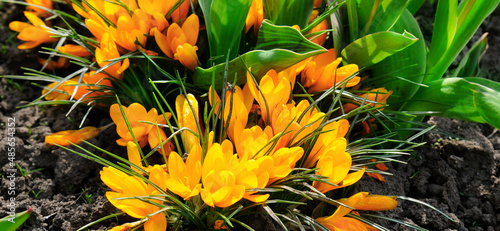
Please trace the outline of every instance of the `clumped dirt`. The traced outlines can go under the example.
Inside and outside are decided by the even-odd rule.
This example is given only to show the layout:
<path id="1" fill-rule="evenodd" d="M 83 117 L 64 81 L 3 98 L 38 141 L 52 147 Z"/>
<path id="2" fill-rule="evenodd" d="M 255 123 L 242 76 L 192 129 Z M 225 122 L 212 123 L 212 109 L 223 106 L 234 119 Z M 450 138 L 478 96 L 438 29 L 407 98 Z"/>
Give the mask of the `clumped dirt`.
<path id="1" fill-rule="evenodd" d="M 66 150 L 44 144 L 44 136 L 61 130 L 76 129 L 80 121 L 72 121 L 81 118 L 86 109 L 79 109 L 69 115 L 65 115 L 68 108 L 64 106 L 53 106 L 16 108 L 40 96 L 40 88 L 35 87 L 24 81 L 9 82 L 5 79 L 0 80 L 0 126 L 3 131 L 0 135 L 0 173 L 2 177 L 0 184 L 0 218 L 8 215 L 10 199 L 15 198 L 16 213 L 33 207 L 33 214 L 19 230 L 75 230 L 87 224 L 118 211 L 103 197 L 108 188 L 99 179 L 100 166 Z M 428 133 L 420 141 L 428 143 L 401 160 L 409 164 L 392 163 L 388 165 L 393 176 L 386 176 L 386 182 L 381 182 L 366 176 L 353 188 L 351 192 L 366 191 L 374 194 L 395 195 L 414 198 L 429 204 L 444 212 L 457 222 L 452 222 L 432 209 L 410 201 L 399 200 L 400 204 L 395 210 L 379 213 L 385 216 L 394 218 L 418 225 L 429 230 L 488 231 L 500 231 L 500 132 L 487 125 L 435 117 L 430 117 L 426 122 L 450 134 Z M 12 42 L 12 33 L 5 27 L 6 23 L 0 23 L 0 43 L 5 47 L 0 54 L 0 75 L 11 74 L 22 74 L 21 66 L 38 68 L 34 52 L 17 50 Z M 499 38 L 498 18 L 500 14 L 498 10 L 487 21 L 479 31 L 490 31 L 490 47 L 482 61 L 481 71 L 494 79 L 500 72 L 495 55 L 500 47 L 495 41 Z M 125 153 L 124 148 L 115 146 L 116 134 L 111 128 L 89 142 L 117 153 Z M 9 118 L 15 118 L 15 159 L 11 167 L 7 154 L 7 143 Z M 1 20 L 7 23 L 22 16 L 16 6 L 3 6 L 0 12 Z M 109 119 L 100 120 L 106 112 L 94 112 L 85 125 L 101 126 L 110 122 Z M 105 230 L 116 225 L 117 219 L 111 219 L 88 228 L 92 230 Z M 413 230 L 404 226 L 382 220 L 376 220 L 391 230 Z M 8 177 L 12 168 L 16 170 L 14 194 L 9 189 L 12 183 Z M 268 222 L 257 230 L 277 230 L 269 219 L 263 219 Z M 99 154 L 91 146 L 83 146 L 89 150 Z M 22 176 L 19 169 L 26 170 L 29 174 Z M 122 216 L 119 221 L 126 221 L 128 217 Z M 262 216 L 248 220 L 263 220 Z"/>
<path id="2" fill-rule="evenodd" d="M 437 117 L 431 117 L 426 123 L 437 126 L 436 128 L 461 137 L 463 139 L 453 137 L 445 134 L 431 133 L 425 135 L 424 140 L 427 144 L 417 149 L 411 156 L 401 159 L 408 162 L 408 165 L 392 163 L 389 171 L 395 175 L 386 177 L 386 182 L 380 182 L 365 176 L 362 183 L 355 187 L 355 191 L 368 191 L 375 194 L 394 195 L 414 198 L 429 204 L 444 212 L 458 222 L 454 223 L 430 208 L 405 200 L 398 200 L 400 203 L 397 209 L 383 213 L 384 215 L 409 222 L 431 230 L 472 230 L 477 231 L 482 230 L 495 231 L 500 230 L 500 137 L 498 131 L 487 125 Z M 394 226 L 394 230 L 413 230 L 402 226 Z"/>

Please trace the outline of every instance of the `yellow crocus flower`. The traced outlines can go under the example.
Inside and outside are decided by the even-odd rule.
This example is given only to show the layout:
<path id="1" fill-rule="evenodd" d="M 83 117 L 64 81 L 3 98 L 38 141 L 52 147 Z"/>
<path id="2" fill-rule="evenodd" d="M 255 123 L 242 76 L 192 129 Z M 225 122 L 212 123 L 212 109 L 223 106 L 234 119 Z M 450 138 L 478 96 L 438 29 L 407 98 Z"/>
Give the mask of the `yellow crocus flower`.
<path id="1" fill-rule="evenodd" d="M 269 195 L 252 195 L 256 192 L 246 191 L 254 188 L 263 187 L 267 184 L 268 176 L 265 171 L 257 171 L 261 168 L 259 163 L 252 160 L 238 159 L 237 154 L 233 154 L 233 146 L 230 141 L 226 140 L 221 144 L 215 143 L 208 150 L 203 163 L 202 172 L 202 179 L 203 187 L 200 192 L 203 200 L 206 204 L 212 207 L 227 207 L 233 205 L 244 197 L 255 202 L 261 202 L 266 200 Z"/>
<path id="2" fill-rule="evenodd" d="M 253 96 L 258 103 L 260 107 L 262 119 L 266 123 L 271 122 L 267 120 L 271 119 L 274 112 L 277 108 L 280 109 L 282 105 L 287 103 L 289 99 L 291 91 L 291 86 L 288 77 L 287 72 L 280 72 L 280 75 L 273 69 L 269 71 L 263 76 L 259 83 L 259 90 L 257 87 L 253 79 L 249 73 L 247 73 L 247 83 Z"/>
<path id="3" fill-rule="evenodd" d="M 296 105 L 293 104 L 281 105 L 282 110 L 274 111 L 279 113 L 273 113 L 272 124 L 273 130 L 275 135 L 282 133 L 287 133 L 283 136 L 284 142 L 292 142 L 292 144 L 311 134 L 321 125 L 322 119 L 325 114 L 319 111 L 315 108 L 310 108 L 307 112 L 303 113 L 310 105 L 307 100 L 302 100 Z M 299 117 L 303 114 L 302 118 Z"/>
<path id="4" fill-rule="evenodd" d="M 238 126 L 234 133 L 234 141 L 239 158 L 246 159 L 252 158 L 257 159 L 262 156 L 272 147 L 268 144 L 272 137 L 273 139 L 273 133 L 271 127 L 266 126 L 264 130 L 259 126 L 255 125 L 255 126 L 241 130 Z"/>
<path id="5" fill-rule="evenodd" d="M 229 118 L 229 123 L 228 128 L 226 131 L 229 139 L 236 143 L 235 136 L 236 130 L 241 131 L 245 128 L 248 121 L 248 115 L 250 112 L 253 100 L 253 98 L 250 92 L 248 85 L 244 85 L 243 91 L 239 86 L 234 86 L 234 90 L 227 90 L 225 95 L 226 97 L 224 106 L 224 110 L 221 114 L 219 118 L 224 118 L 224 127 L 227 122 Z M 214 114 L 219 113 L 219 108 L 221 104 L 221 100 L 219 96 L 215 90 L 211 86 L 208 93 L 209 97 L 209 101 L 214 109 Z M 212 92 L 213 96 L 214 99 L 212 99 Z M 231 112 L 231 115 L 228 113 Z"/>
<path id="6" fill-rule="evenodd" d="M 270 172 L 270 183 L 283 178 L 289 175 L 299 159 L 303 156 L 304 151 L 302 147 L 293 147 L 291 148 L 283 148 L 279 149 L 274 153 L 269 156 L 274 159 L 273 160 L 274 165 Z"/>
<path id="7" fill-rule="evenodd" d="M 198 101 L 196 99 L 193 94 L 187 94 L 187 98 L 185 95 L 178 95 L 176 99 L 176 111 L 177 117 L 179 124 L 179 128 L 186 127 L 192 131 L 182 131 L 182 138 L 186 148 L 186 152 L 189 153 L 195 144 L 199 144 L 199 138 L 194 134 L 192 132 L 199 134 L 201 134 L 201 131 L 198 131 L 199 113 Z M 192 107 L 191 109 L 190 104 Z"/>
<path id="8" fill-rule="evenodd" d="M 348 186 L 353 184 L 359 180 L 363 176 L 365 168 L 353 173 L 349 173 L 352 163 L 352 159 L 349 153 L 345 152 L 345 146 L 339 143 L 339 144 L 331 147 L 320 157 L 316 166 L 318 169 L 315 175 L 319 175 L 327 177 L 330 184 L 328 184 L 317 181 L 314 182 L 313 185 L 316 189 L 323 193 L 336 189 Z"/>
<path id="9" fill-rule="evenodd" d="M 105 192 L 107 199 L 117 208 L 135 218 L 143 219 L 161 208 L 157 206 L 137 199 L 116 199 L 114 198 L 135 197 L 157 195 L 162 194 L 156 188 L 151 185 L 147 184 L 139 178 L 135 176 L 130 176 L 121 171 L 111 167 L 104 167 L 100 173 L 101 179 L 112 191 Z M 149 181 L 165 191 L 166 187 L 165 183 L 168 177 L 168 176 L 160 165 L 156 165 L 151 168 L 149 176 Z M 144 224 L 144 231 L 166 230 L 167 222 L 165 215 L 162 213 L 147 218 L 147 220 Z M 161 205 L 163 202 L 159 200 L 150 200 Z"/>
<path id="10" fill-rule="evenodd" d="M 168 164 L 168 170 L 170 178 L 166 180 L 166 184 L 169 190 L 183 198 L 185 201 L 192 197 L 198 195 L 201 188 L 201 184 L 200 182 L 202 171 L 201 158 L 201 154 L 202 150 L 200 144 L 195 144 L 189 153 L 185 163 L 177 152 L 173 152 L 169 155 Z"/>
<path id="11" fill-rule="evenodd" d="M 302 167 L 306 167 L 308 168 L 313 167 L 320 157 L 324 154 L 326 150 L 333 146 L 342 145 L 340 146 L 345 147 L 347 142 L 344 137 L 349 129 L 349 122 L 344 119 L 338 121 L 332 122 L 326 125 L 322 129 L 323 133 L 319 135 L 312 149 L 307 157 L 306 161 Z"/>

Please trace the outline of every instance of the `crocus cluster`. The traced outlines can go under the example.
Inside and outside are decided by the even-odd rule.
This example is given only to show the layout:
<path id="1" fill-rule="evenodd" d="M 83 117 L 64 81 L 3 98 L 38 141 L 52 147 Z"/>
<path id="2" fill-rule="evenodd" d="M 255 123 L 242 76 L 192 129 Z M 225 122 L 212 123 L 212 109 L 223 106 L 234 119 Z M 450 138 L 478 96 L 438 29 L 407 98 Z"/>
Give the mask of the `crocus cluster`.
<path id="1" fill-rule="evenodd" d="M 156 183 L 150 179 L 165 178 L 160 184 L 165 193 L 171 193 L 194 204 L 201 203 L 214 208 L 225 208 L 244 203 L 266 203 L 271 194 L 262 192 L 258 189 L 272 188 L 291 175 L 296 167 L 316 169 L 316 175 L 321 181 L 310 182 L 313 188 L 322 193 L 352 185 L 363 176 L 365 169 L 351 171 L 352 159 L 350 154 L 346 152 L 347 142 L 344 137 L 349 129 L 349 122 L 344 119 L 335 121 L 327 120 L 324 113 L 312 106 L 308 100 L 302 100 L 297 103 L 291 100 L 292 86 L 290 79 L 296 75 L 296 66 L 280 72 L 271 69 L 257 84 L 248 72 L 247 83 L 241 89 L 238 85 L 226 90 L 224 99 L 212 88 L 208 91 L 212 114 L 226 127 L 223 137 L 216 133 L 216 129 L 203 126 L 198 100 L 193 94 L 179 95 L 175 101 L 176 116 L 179 127 L 185 129 L 180 136 L 185 147 L 180 150 L 169 149 L 167 165 L 146 165 L 138 150 L 140 147 L 136 145 L 131 137 L 135 137 L 140 145 L 149 136 L 156 137 L 157 132 L 153 124 L 164 123 L 171 117 L 158 116 L 154 108 L 147 113 L 143 106 L 134 103 L 128 107 L 122 106 L 121 113 L 118 105 L 112 105 L 110 112 L 121 138 L 116 142 L 122 145 L 126 145 L 131 166 L 138 174 L 149 174 L 150 181 L 140 183 L 145 190 L 128 196 L 153 196 L 159 192 L 146 190 Z M 110 172 L 117 172 L 113 167 L 106 167 L 101 173 L 103 180 L 113 191 L 107 194 L 108 199 L 118 208 L 134 217 L 147 220 L 144 226 L 146 230 L 151 230 L 149 223 L 159 223 L 151 227 L 164 227 L 164 220 L 133 212 L 143 208 L 143 202 L 132 203 L 138 199 L 126 199 L 114 200 L 118 194 L 125 193 L 121 188 L 141 180 L 133 176 L 124 177 L 116 173 L 112 181 Z M 352 210 L 339 206 L 340 212 L 336 212 L 331 216 L 317 220 L 326 227 L 336 227 L 345 222 L 357 226 L 364 227 L 368 225 L 351 218 L 343 217 Z M 358 194 L 366 198 L 362 202 L 350 203 L 351 197 L 345 203 L 352 208 L 378 210 L 388 199 L 395 208 L 395 198 L 365 196 L 368 193 Z M 149 214 L 165 208 L 166 203 L 158 203 L 153 206 L 148 204 Z M 171 143 L 163 138 L 163 144 Z M 363 207 L 357 204 L 369 204 Z M 248 118 L 259 118 L 252 121 Z"/>
<path id="2" fill-rule="evenodd" d="M 347 89 L 360 89 L 359 65 L 345 63 L 335 48 L 323 49 L 328 36 L 329 25 L 325 16 L 317 20 L 322 0 L 314 0 L 314 9 L 308 19 L 317 22 L 302 35 L 298 26 L 291 26 L 295 38 L 321 49 L 283 68 L 266 68 L 248 67 L 244 76 L 237 76 L 240 85 L 225 82 L 223 86 L 210 86 L 208 92 L 204 89 L 184 88 L 185 79 L 203 70 L 198 66 L 211 61 L 199 60 L 197 51 L 207 49 L 198 40 L 200 33 L 205 33 L 206 25 L 200 25 L 196 0 L 86 0 L 67 3 L 82 19 L 81 26 L 86 27 L 88 37 L 77 45 L 62 39 L 57 48 L 60 58 L 39 59 L 47 69 L 69 68 L 71 59 L 88 61 L 89 65 L 77 73 L 50 84 L 41 92 L 46 101 L 75 101 L 108 109 L 109 115 L 116 129 L 117 145 L 127 148 L 126 158 L 119 158 L 120 164 L 103 161 L 106 165 L 100 173 L 101 179 L 111 189 L 105 196 L 115 207 L 140 221 L 120 225 L 111 230 L 130 230 L 142 225 L 146 231 L 165 230 L 172 221 L 176 226 L 186 220 L 186 216 L 197 217 L 193 222 L 205 222 L 207 227 L 218 229 L 233 227 L 228 217 L 252 208 L 285 201 L 280 192 L 301 203 L 311 195 L 326 198 L 325 193 L 353 185 L 368 171 L 360 165 L 354 165 L 346 137 L 353 128 L 345 115 L 361 107 L 374 112 L 382 110 L 392 92 L 382 88 L 366 89 L 347 103 L 340 103 L 335 106 L 341 109 L 335 113 L 318 105 L 320 94 L 333 89 L 340 95 Z M 177 97 L 166 99 L 155 92 L 156 105 L 149 105 L 129 101 L 141 93 L 129 97 L 126 103 L 100 104 L 100 97 L 112 98 L 114 86 L 132 85 L 129 76 L 150 71 L 134 72 L 148 68 L 134 63 L 138 56 L 150 60 L 166 59 L 172 67 L 154 69 L 160 72 L 174 69 L 180 88 L 175 90 Z M 389 210 L 397 205 L 396 198 L 376 195 L 361 192 L 332 204 L 338 207 L 332 215 L 310 220 L 331 230 L 371 230 L 369 225 L 348 216 L 358 210 Z M 55 43 L 60 37 L 51 26 L 52 19 L 42 20 L 53 12 L 52 1 L 31 2 L 42 7 L 30 6 L 25 15 L 31 23 L 12 22 L 9 28 L 19 32 L 18 39 L 25 41 L 18 49 L 33 49 L 44 43 Z M 64 146 L 78 143 L 96 137 L 104 128 L 91 127 L 55 133 L 46 137 L 46 143 Z M 257 36 L 264 19 L 264 0 L 254 0 L 246 17 L 244 32 Z M 365 120 L 363 134 L 367 134 L 376 129 L 374 120 Z M 156 151 L 162 154 L 160 160 L 151 162 L 149 158 Z M 167 113 L 162 106 L 169 106 Z"/>
<path id="3" fill-rule="evenodd" d="M 84 18 L 85 25 L 97 44 L 93 43 L 89 46 L 83 47 L 79 45 L 68 43 L 57 48 L 62 54 L 79 57 L 87 57 L 96 61 L 101 70 L 89 72 L 93 81 L 87 81 L 81 78 L 76 78 L 69 80 L 62 84 L 58 83 L 49 84 L 43 94 L 48 92 L 53 95 L 67 95 L 65 96 L 48 96 L 45 100 L 60 100 L 72 98 L 78 99 L 69 88 L 63 86 L 74 86 L 75 84 L 112 86 L 109 81 L 103 81 L 104 78 L 122 80 L 126 69 L 130 67 L 130 59 L 121 57 L 125 54 L 136 51 L 139 49 L 149 54 L 156 54 L 158 53 L 144 49 L 148 40 L 155 42 L 160 49 L 168 58 L 177 60 L 191 71 L 198 66 L 197 48 L 196 44 L 199 31 L 199 20 L 196 14 L 188 15 L 191 4 L 195 5 L 197 1 L 184 1 L 177 7 L 176 0 L 158 1 L 118 1 L 90 0 L 92 1 L 73 2 L 72 6 L 75 11 Z M 18 39 L 26 42 L 18 46 L 19 49 L 30 49 L 35 48 L 45 43 L 53 43 L 59 40 L 60 36 L 55 33 L 55 29 L 51 28 L 52 20 L 44 21 L 43 17 L 51 16 L 52 1 L 36 1 L 32 0 L 27 2 L 41 7 L 34 7 L 30 5 L 24 13 L 29 22 L 14 21 L 9 24 L 10 29 L 19 33 Z M 57 61 L 39 58 L 39 62 L 45 65 L 46 69 L 59 69 L 68 67 L 70 63 L 68 58 L 60 57 Z M 91 90 L 81 87 L 78 95 L 93 94 Z"/>

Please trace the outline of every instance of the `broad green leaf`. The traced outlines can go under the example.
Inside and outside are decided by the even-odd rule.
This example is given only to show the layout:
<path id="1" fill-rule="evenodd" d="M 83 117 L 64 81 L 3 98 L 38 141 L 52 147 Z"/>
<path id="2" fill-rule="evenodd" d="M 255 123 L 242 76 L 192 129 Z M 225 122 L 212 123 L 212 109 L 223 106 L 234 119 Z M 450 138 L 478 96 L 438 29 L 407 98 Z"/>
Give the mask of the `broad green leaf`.
<path id="1" fill-rule="evenodd" d="M 386 58 L 394 54 L 403 50 L 419 40 L 413 35 L 407 32 L 401 34 L 394 32 L 379 32 L 372 34 L 363 37 L 350 44 L 342 50 L 341 55 L 347 63 L 356 64 L 358 65 L 360 69 L 368 67 L 380 62 Z"/>
<path id="2" fill-rule="evenodd" d="M 474 77 L 478 75 L 479 69 L 479 63 L 483 54 L 486 50 L 488 45 L 487 44 L 487 37 L 488 33 L 485 33 L 471 48 L 468 52 L 462 59 L 459 65 L 452 76 L 459 77 Z"/>
<path id="3" fill-rule="evenodd" d="M 376 65 L 372 69 L 371 76 L 364 83 L 373 88 L 380 87 L 384 87 L 388 90 L 392 90 L 393 94 L 389 97 L 387 102 L 391 110 L 397 110 L 401 107 L 401 103 L 411 98 L 417 91 L 424 77 L 427 51 L 423 37 L 418 24 L 413 16 L 409 11 L 405 11 L 398 21 L 392 29 L 396 32 L 403 32 L 406 30 L 420 39 L 412 45 L 400 52 L 394 54 Z"/>
<path id="4" fill-rule="evenodd" d="M 252 0 L 200 0 L 199 2 L 203 12 L 205 21 L 208 39 L 210 54 L 211 57 L 218 57 L 215 61 L 215 63 L 221 63 L 225 61 L 229 51 L 229 59 L 234 59 L 237 55 L 240 42 L 241 33 L 245 25 L 246 17 L 252 2 Z"/>
<path id="5" fill-rule="evenodd" d="M 384 0 L 379 3 L 377 10 L 373 18 L 370 23 L 365 26 L 364 34 L 370 34 L 375 32 L 386 31 L 390 30 L 398 20 L 399 18 L 406 8 L 410 0 Z"/>
<path id="6" fill-rule="evenodd" d="M 0 230 L 5 231 L 14 231 L 19 227 L 28 219 L 32 212 L 32 208 L 29 208 L 29 209 L 23 212 L 18 213 L 13 216 L 7 216 L 1 219 L 0 220 Z"/>
<path id="7" fill-rule="evenodd" d="M 410 2 L 408 6 L 407 7 L 407 8 L 410 12 L 412 15 L 416 13 L 418 11 L 425 1 L 426 0 L 410 0 Z"/>
<path id="8" fill-rule="evenodd" d="M 310 41 L 306 38 L 297 30 L 289 26 L 284 26 L 274 25 L 268 20 L 264 20 L 262 24 L 261 30 L 259 30 L 258 39 L 257 44 L 255 48 L 257 50 L 269 50 L 277 48 L 289 50 L 299 53 L 303 53 L 308 52 L 314 50 L 323 50 L 323 47 L 314 43 Z"/>
<path id="9" fill-rule="evenodd" d="M 431 44 L 428 56 L 427 65 L 432 66 L 436 64 L 440 60 L 441 56 L 450 46 L 454 38 L 457 27 L 457 17 L 458 0 L 440 0 L 438 2 L 432 37 Z"/>
<path id="10" fill-rule="evenodd" d="M 442 77 L 446 71 L 472 37 L 485 18 L 493 12 L 500 2 L 500 0 L 475 0 L 474 4 L 471 8 L 468 14 L 462 13 L 463 12 L 467 12 L 465 5 L 463 8 L 459 17 L 460 17 L 459 21 L 463 21 L 460 27 L 457 28 L 453 41 L 444 53 L 439 54 L 440 58 L 438 62 L 433 65 L 427 66 L 426 75 L 424 79 L 424 83 L 431 82 Z"/>
<path id="11" fill-rule="evenodd" d="M 418 92 L 413 98 L 405 107 L 404 111 L 430 111 L 439 116 L 465 120 L 482 123 L 488 123 L 497 128 L 500 128 L 500 120 L 497 119 L 500 115 L 500 83 L 481 78 L 461 78 L 453 77 L 441 79 L 427 83 L 428 88 L 420 88 Z"/>
<path id="12" fill-rule="evenodd" d="M 263 0 L 264 10 L 264 18 L 271 20 L 274 24 L 279 25 L 285 25 L 290 26 L 297 25 L 301 28 L 305 28 L 308 22 L 312 12 L 313 8 L 314 1 L 310 0 Z"/>
<path id="13" fill-rule="evenodd" d="M 231 83 L 236 79 L 236 84 L 240 85 L 246 83 L 246 78 L 247 66 L 250 67 L 257 80 L 266 74 L 269 70 L 274 69 L 279 72 L 307 58 L 324 52 L 324 50 L 318 50 L 305 53 L 296 53 L 292 51 L 280 49 L 274 49 L 272 50 L 255 50 L 244 54 L 230 61 L 227 76 L 227 81 Z M 208 69 L 196 68 L 193 77 L 194 84 L 199 88 L 204 89 L 208 89 L 212 83 L 212 75 L 215 79 L 215 89 L 220 90 L 222 86 L 224 75 L 225 63 L 221 63 Z"/>

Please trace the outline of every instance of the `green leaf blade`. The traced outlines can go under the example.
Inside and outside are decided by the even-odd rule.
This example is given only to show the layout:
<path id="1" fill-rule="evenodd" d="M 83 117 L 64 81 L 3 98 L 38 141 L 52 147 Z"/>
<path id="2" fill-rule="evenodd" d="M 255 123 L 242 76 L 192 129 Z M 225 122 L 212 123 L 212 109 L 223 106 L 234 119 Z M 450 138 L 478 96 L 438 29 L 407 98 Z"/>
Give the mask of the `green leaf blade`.
<path id="1" fill-rule="evenodd" d="M 277 25 L 285 25 L 290 26 L 297 25 L 301 28 L 305 28 L 309 20 L 314 4 L 313 6 L 314 1 L 308 0 L 264 0 L 264 17 L 270 20 Z"/>
<path id="2" fill-rule="evenodd" d="M 402 51 L 419 40 L 413 35 L 406 32 L 402 34 L 394 32 L 379 32 L 372 34 L 363 37 L 348 45 L 341 53 L 342 56 L 347 63 L 356 64 L 358 65 L 360 69 L 369 67 L 396 53 Z"/>
<path id="3" fill-rule="evenodd" d="M 313 50 L 320 50 L 324 49 L 323 47 L 314 43 L 310 41 L 302 35 L 300 31 L 288 26 L 284 26 L 274 25 L 268 20 L 264 20 L 262 24 L 262 28 L 259 32 L 257 44 L 255 48 L 257 50 L 269 50 L 277 48 L 289 50 L 298 53 L 304 53 L 309 52 Z"/>
<path id="4" fill-rule="evenodd" d="M 404 102 L 412 97 L 416 93 L 420 86 L 419 85 L 423 80 L 425 73 L 426 59 L 427 52 L 422 33 L 417 22 L 413 16 L 409 11 L 405 11 L 398 21 L 391 30 L 400 33 L 407 30 L 418 38 L 419 40 L 404 50 L 394 54 L 376 65 L 372 69 L 372 76 L 365 81 L 371 88 L 384 87 L 388 90 L 393 90 L 393 95 L 386 100 L 391 110 L 398 110 L 401 106 L 400 102 Z"/>
<path id="5" fill-rule="evenodd" d="M 28 210 L 18 213 L 13 216 L 7 216 L 1 219 L 0 220 L 0 230 L 7 231 L 14 231 L 19 227 L 28 219 L 32 212 L 32 208 L 29 208 Z"/>
<path id="6" fill-rule="evenodd" d="M 433 34 L 431 42 L 431 46 L 429 51 L 427 65 L 432 66 L 436 64 L 440 60 L 441 56 L 450 46 L 454 38 L 457 27 L 457 23 L 458 15 L 457 17 L 458 0 L 439 0 L 437 7 L 436 15 L 434 23 Z"/>
<path id="7" fill-rule="evenodd" d="M 383 31 L 389 31 L 394 25 L 398 20 L 405 10 L 409 3 L 409 0 L 385 0 L 380 3 L 377 9 L 376 13 L 373 20 L 369 26 L 368 32 L 367 34 Z"/>
<path id="8" fill-rule="evenodd" d="M 433 65 L 428 64 L 425 78 L 424 79 L 424 83 L 431 82 L 442 77 L 455 59 L 472 37 L 486 17 L 490 15 L 495 10 L 499 4 L 500 0 L 475 0 L 475 2 L 468 14 L 462 13 L 460 15 L 461 26 L 457 28 L 453 41 L 445 52 L 440 54 L 440 58 L 438 62 Z M 463 10 L 460 12 L 467 12 Z"/>
<path id="9" fill-rule="evenodd" d="M 199 0 L 202 9 L 207 27 L 207 34 L 208 36 L 210 53 L 211 57 L 222 57 L 215 60 L 216 64 L 224 62 L 225 58 L 229 50 L 229 59 L 233 59 L 237 56 L 240 43 L 240 36 L 244 26 L 245 26 L 246 17 L 252 2 L 251 0 Z"/>
<path id="10" fill-rule="evenodd" d="M 434 111 L 436 115 L 441 116 L 458 119 L 482 123 L 488 123 L 496 128 L 500 128 L 500 120 L 497 119 L 500 115 L 500 83 L 482 78 L 454 78 L 456 77 L 437 80 L 429 83 L 427 88 L 421 88 L 411 101 L 404 108 L 405 111 Z"/>

